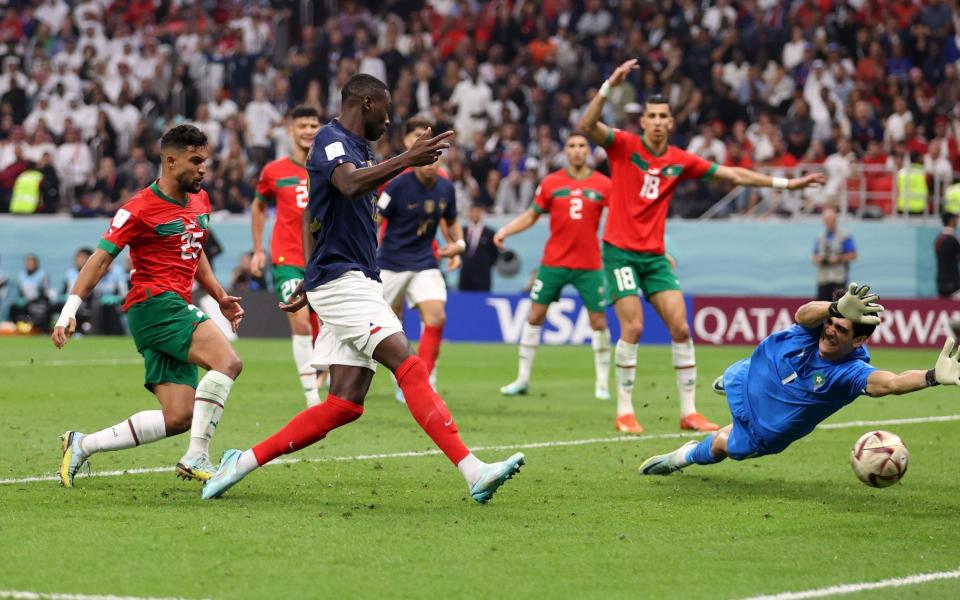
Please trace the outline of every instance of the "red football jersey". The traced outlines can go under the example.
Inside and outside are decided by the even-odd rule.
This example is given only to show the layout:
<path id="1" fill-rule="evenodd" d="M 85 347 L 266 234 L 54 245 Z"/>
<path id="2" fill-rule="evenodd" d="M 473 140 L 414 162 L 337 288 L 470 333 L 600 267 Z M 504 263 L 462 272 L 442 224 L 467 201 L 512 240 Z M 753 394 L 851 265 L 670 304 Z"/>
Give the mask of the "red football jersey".
<path id="1" fill-rule="evenodd" d="M 607 204 L 611 189 L 611 180 L 599 172 L 593 171 L 584 179 L 576 179 L 565 170 L 558 170 L 546 176 L 537 188 L 532 209 L 539 213 L 550 213 L 550 236 L 546 244 L 541 262 L 543 266 L 593 270 L 601 270 L 601 259 L 597 234 L 603 210 Z"/>
<path id="2" fill-rule="evenodd" d="M 270 162 L 263 167 L 257 186 L 255 199 L 276 205 L 276 215 L 270 245 L 270 252 L 273 264 L 280 265 L 305 266 L 302 238 L 301 216 L 309 201 L 308 178 L 305 166 L 295 161 L 289 156 Z"/>
<path id="3" fill-rule="evenodd" d="M 661 255 L 665 253 L 664 235 L 669 203 L 674 189 L 680 181 L 711 177 L 717 169 L 716 164 L 670 145 L 663 154 L 655 154 L 640 136 L 612 128 L 604 145 L 610 162 L 612 178 L 615 183 L 610 199 L 603 240 L 621 249 Z"/>
<path id="4" fill-rule="evenodd" d="M 210 212 L 210 202 L 206 191 L 188 195 L 184 203 L 163 194 L 155 181 L 152 185 L 138 192 L 118 210 L 98 247 L 115 257 L 128 245 L 133 265 L 131 285 L 123 306 L 124 311 L 135 304 L 166 291 L 173 291 L 189 303 L 195 275 L 204 243 L 207 237 Z"/>

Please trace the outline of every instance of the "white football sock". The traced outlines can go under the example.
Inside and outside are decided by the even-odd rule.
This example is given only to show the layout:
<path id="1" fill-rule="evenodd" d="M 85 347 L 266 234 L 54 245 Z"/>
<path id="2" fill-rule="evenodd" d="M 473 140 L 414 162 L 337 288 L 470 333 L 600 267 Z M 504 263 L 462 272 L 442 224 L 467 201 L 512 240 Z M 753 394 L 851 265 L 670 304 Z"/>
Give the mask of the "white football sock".
<path id="1" fill-rule="evenodd" d="M 542 330 L 542 326 L 532 325 L 525 321 L 522 330 L 519 348 L 519 364 L 517 381 L 522 384 L 527 384 L 529 381 L 534 360 L 540 340 Z"/>
<path id="2" fill-rule="evenodd" d="M 697 373 L 694 348 L 692 340 L 682 343 L 672 342 L 672 356 L 675 369 L 680 401 L 680 410 L 682 418 L 696 411 L 695 404 L 695 390 Z"/>
<path id="3" fill-rule="evenodd" d="M 313 350 L 312 336 L 308 335 L 292 335 L 292 344 L 293 354 L 299 377 L 308 407 L 320 403 L 319 395 L 317 388 L 316 370 L 311 366 Z"/>
<path id="4" fill-rule="evenodd" d="M 222 373 L 215 371 L 208 371 L 198 384 L 195 396 L 192 424 L 190 432 L 190 444 L 184 458 L 193 458 L 199 455 L 208 453 L 209 443 L 218 424 L 234 380 Z"/>
<path id="5" fill-rule="evenodd" d="M 617 386 L 617 416 L 634 413 L 632 401 L 632 396 L 635 379 L 636 365 L 637 344 L 628 343 L 621 339 L 617 343 L 615 349 L 616 376 Z"/>
<path id="6" fill-rule="evenodd" d="M 244 475 L 245 475 L 259 467 L 255 454 L 251 448 L 243 452 L 237 462 L 237 471 Z"/>
<path id="7" fill-rule="evenodd" d="M 467 482 L 468 486 L 472 486 L 479 478 L 483 469 L 487 464 L 478 459 L 473 453 L 470 453 L 456 465 Z"/>
<path id="8" fill-rule="evenodd" d="M 137 413 L 126 420 L 116 425 L 85 436 L 81 441 L 81 450 L 87 456 L 103 451 L 115 451 L 153 442 L 166 437 L 166 429 L 162 410 L 151 410 Z"/>
<path id="9" fill-rule="evenodd" d="M 591 344 L 593 349 L 594 355 L 596 379 L 596 387 L 604 391 L 608 389 L 609 385 L 610 355 L 611 351 L 611 338 L 609 329 L 605 329 L 601 331 L 593 331 L 593 335 Z"/>

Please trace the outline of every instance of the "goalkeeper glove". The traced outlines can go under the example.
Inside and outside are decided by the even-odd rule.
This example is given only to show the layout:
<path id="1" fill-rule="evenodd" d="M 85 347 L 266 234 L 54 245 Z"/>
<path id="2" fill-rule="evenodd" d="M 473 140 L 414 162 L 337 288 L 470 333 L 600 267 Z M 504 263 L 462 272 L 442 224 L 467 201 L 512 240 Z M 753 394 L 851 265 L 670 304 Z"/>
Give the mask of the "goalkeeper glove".
<path id="1" fill-rule="evenodd" d="M 943 348 L 938 357 L 934 369 L 932 369 L 934 377 L 936 383 L 946 385 L 960 385 L 960 347 L 954 348 L 955 340 L 952 338 L 947 338 Z M 931 378 L 928 374 L 928 384 Z"/>
<path id="2" fill-rule="evenodd" d="M 866 285 L 858 286 L 857 282 L 851 282 L 847 291 L 839 300 L 831 303 L 829 309 L 829 314 L 834 317 L 840 317 L 848 319 L 857 324 L 876 325 L 880 323 L 879 313 L 885 309 L 875 302 L 880 298 L 875 294 L 868 295 L 870 287 Z"/>

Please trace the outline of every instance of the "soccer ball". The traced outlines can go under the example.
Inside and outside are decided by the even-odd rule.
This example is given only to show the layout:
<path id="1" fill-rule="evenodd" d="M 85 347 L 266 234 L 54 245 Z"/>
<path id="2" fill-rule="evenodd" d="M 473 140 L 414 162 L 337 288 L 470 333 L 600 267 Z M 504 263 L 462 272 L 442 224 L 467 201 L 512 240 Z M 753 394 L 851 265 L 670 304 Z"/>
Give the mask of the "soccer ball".
<path id="1" fill-rule="evenodd" d="M 858 479 L 870 486 L 880 488 L 891 486 L 899 481 L 907 471 L 909 459 L 909 452 L 898 435 L 885 431 L 878 430 L 869 432 L 860 437 L 853 447 L 851 454 L 851 466 Z"/>

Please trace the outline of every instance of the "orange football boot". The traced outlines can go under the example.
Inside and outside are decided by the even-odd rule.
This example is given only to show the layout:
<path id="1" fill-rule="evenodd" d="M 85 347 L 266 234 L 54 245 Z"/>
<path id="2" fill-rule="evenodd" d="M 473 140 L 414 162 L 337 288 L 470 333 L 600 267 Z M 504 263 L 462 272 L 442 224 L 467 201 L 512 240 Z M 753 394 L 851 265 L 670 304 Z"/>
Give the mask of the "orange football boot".
<path id="1" fill-rule="evenodd" d="M 680 430 L 690 430 L 704 432 L 715 431 L 719 430 L 719 426 L 709 420 L 701 414 L 696 412 L 694 412 L 680 419 Z"/>
<path id="2" fill-rule="evenodd" d="M 644 429 L 637 420 L 634 413 L 630 413 L 621 416 L 617 416 L 615 422 L 615 427 L 617 431 L 625 433 L 632 433 L 636 434 L 643 433 Z"/>

